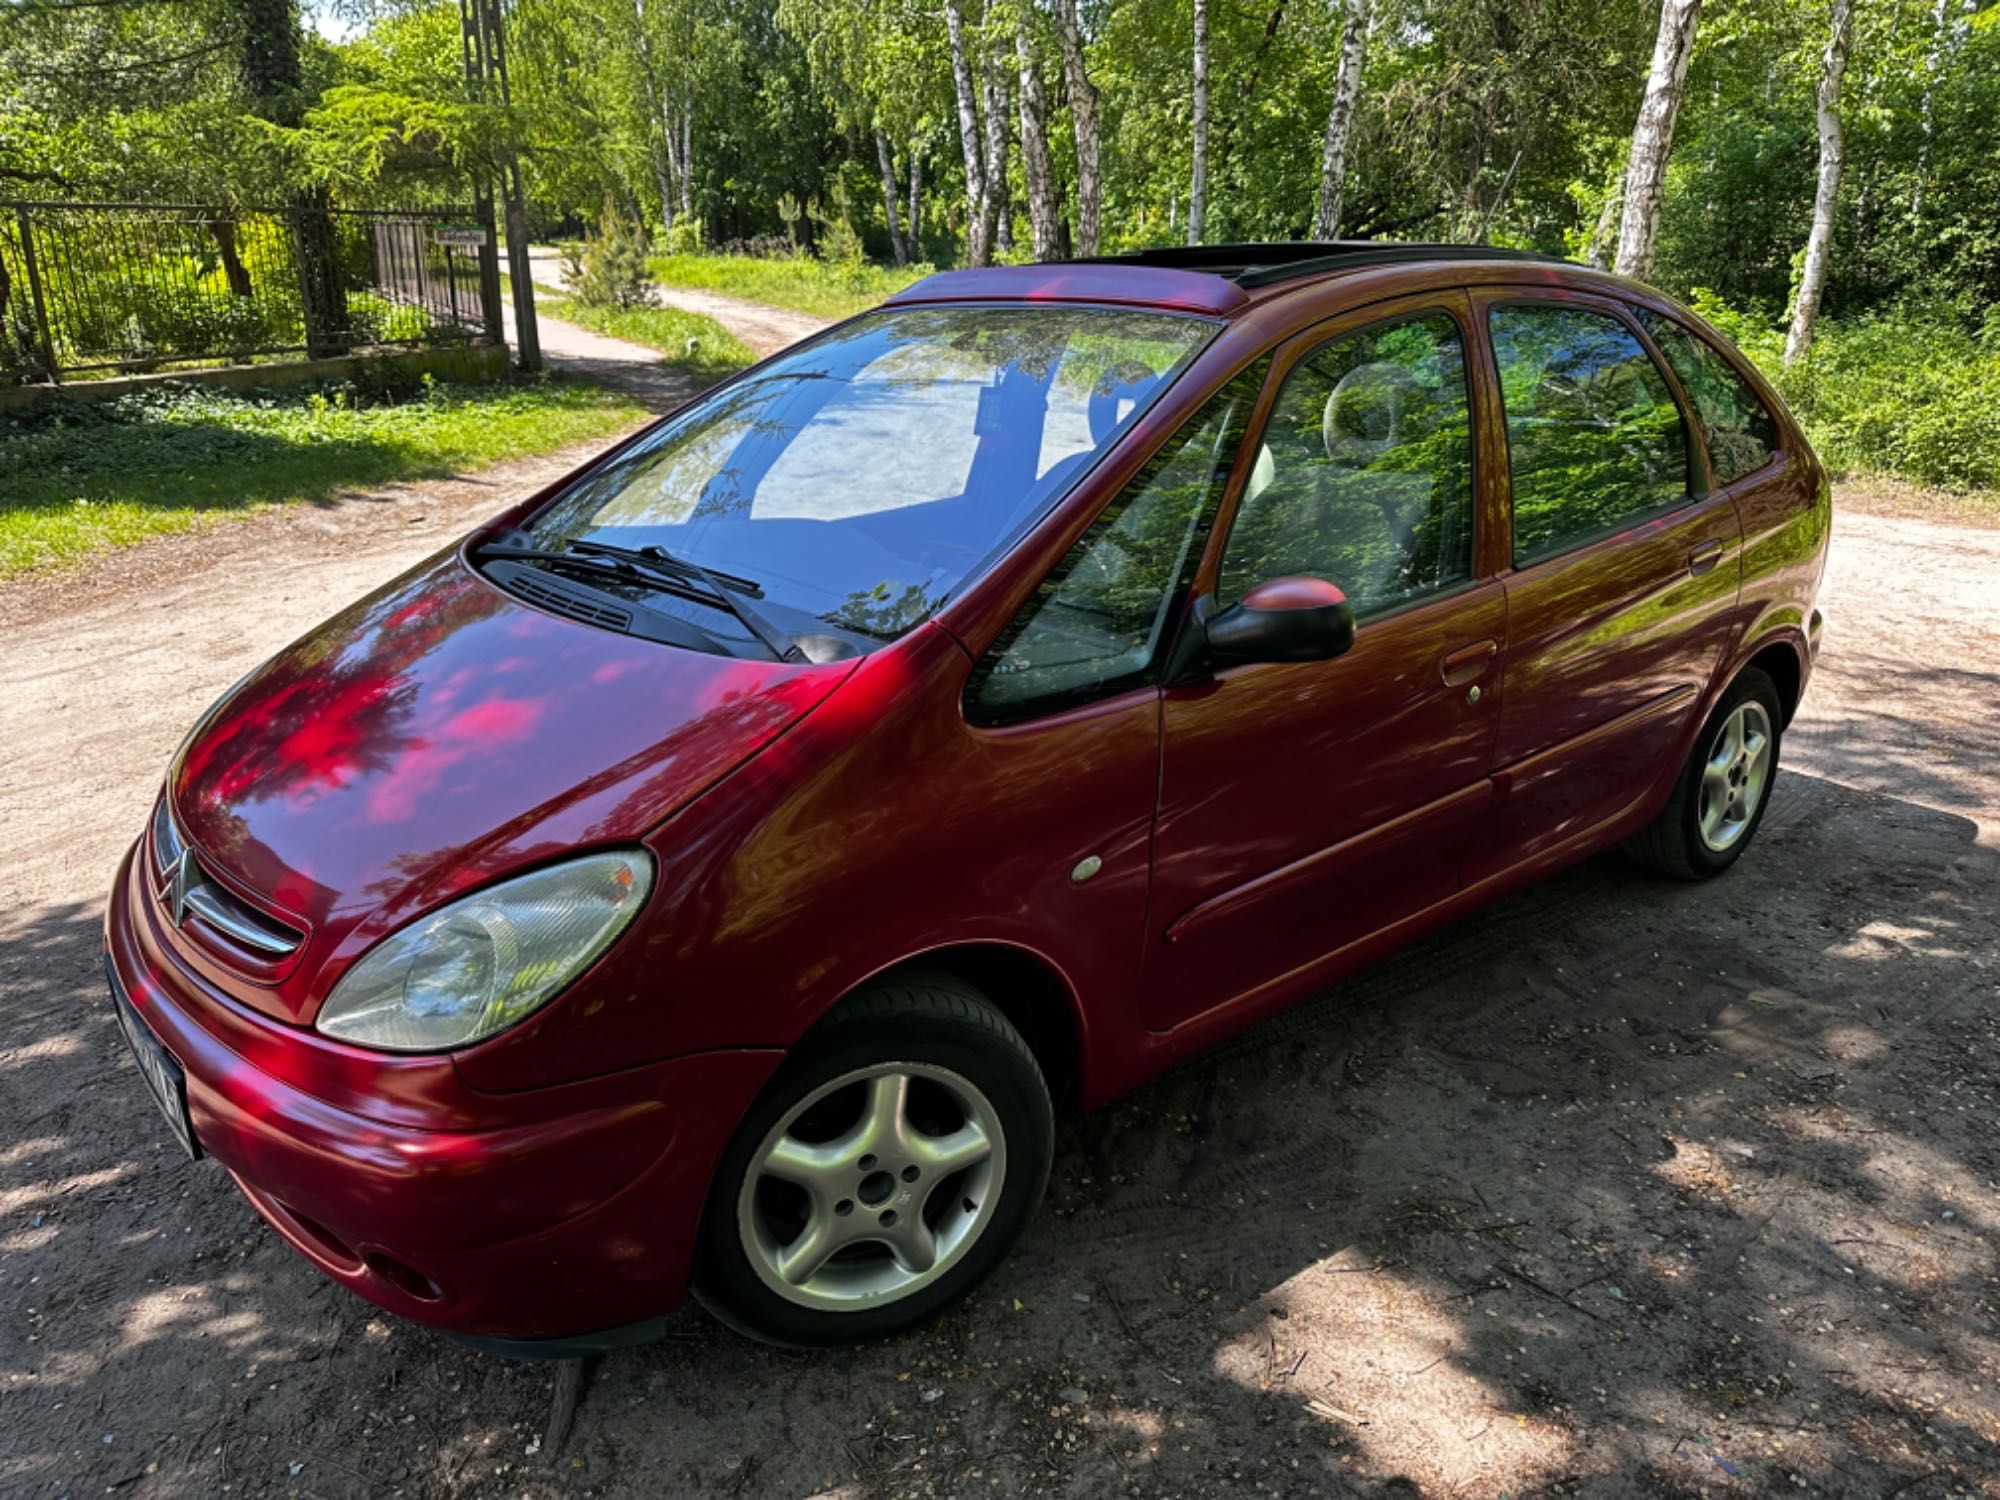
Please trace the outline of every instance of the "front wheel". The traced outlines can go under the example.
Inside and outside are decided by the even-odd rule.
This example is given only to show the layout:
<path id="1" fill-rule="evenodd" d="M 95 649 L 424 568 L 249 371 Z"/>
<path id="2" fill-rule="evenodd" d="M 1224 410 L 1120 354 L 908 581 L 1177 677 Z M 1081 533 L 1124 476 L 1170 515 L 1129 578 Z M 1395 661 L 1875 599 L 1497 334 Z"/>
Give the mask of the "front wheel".
<path id="1" fill-rule="evenodd" d="M 1643 864 L 1683 879 L 1703 879 L 1723 872 L 1743 853 L 1760 825 L 1777 771 L 1781 736 L 1779 696 L 1771 678 L 1758 668 L 1746 668 L 1728 687 L 1697 738 L 1666 807 L 1652 824 L 1625 842 L 1626 850 Z"/>
<path id="2" fill-rule="evenodd" d="M 962 1296 L 990 1273 L 1024 1231 L 1046 1183 L 1054 1138 L 1052 1102 L 1035 1057 L 1014 1028 L 972 987 L 948 975 L 928 973 L 892 980 L 855 996 L 800 1044 L 742 1123 L 715 1176 L 704 1213 L 695 1286 L 702 1300 L 726 1322 L 755 1337 L 786 1345 L 825 1346 L 884 1336 L 920 1322 Z"/>

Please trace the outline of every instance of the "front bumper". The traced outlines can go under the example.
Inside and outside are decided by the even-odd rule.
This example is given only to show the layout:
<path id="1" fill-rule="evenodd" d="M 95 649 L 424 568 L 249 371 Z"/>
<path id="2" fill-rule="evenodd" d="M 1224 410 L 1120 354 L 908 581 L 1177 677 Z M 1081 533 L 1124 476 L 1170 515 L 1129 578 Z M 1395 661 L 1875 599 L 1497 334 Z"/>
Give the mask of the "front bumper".
<path id="1" fill-rule="evenodd" d="M 107 910 L 105 942 L 108 975 L 186 1074 L 187 1112 L 200 1147 L 223 1164 L 260 1215 L 323 1273 L 388 1311 L 453 1333 L 496 1341 L 617 1342 L 678 1306 L 685 1293 L 700 1212 L 714 1167 L 739 1119 L 783 1054 L 767 1049 L 703 1053 L 553 1088 L 506 1095 L 480 1094 L 462 1083 L 447 1059 L 394 1059 L 364 1052 L 267 1019 L 212 990 L 174 958 L 161 912 L 128 852 Z M 380 1108 L 356 1084 L 372 1066 L 382 1071 Z"/>

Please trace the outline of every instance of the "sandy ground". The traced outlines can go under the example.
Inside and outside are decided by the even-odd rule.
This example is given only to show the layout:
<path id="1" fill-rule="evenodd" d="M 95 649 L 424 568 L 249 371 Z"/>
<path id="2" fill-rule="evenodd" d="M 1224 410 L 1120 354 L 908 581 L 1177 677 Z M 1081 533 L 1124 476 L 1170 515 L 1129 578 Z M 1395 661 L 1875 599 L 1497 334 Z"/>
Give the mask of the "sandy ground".
<path id="1" fill-rule="evenodd" d="M 554 1373 L 479 1356 L 375 1312 L 317 1276 L 263 1227 L 216 1168 L 178 1160 L 124 1052 L 101 987 L 98 926 L 106 884 L 182 731 L 218 689 L 305 627 L 573 459 L 571 454 L 155 541 L 63 578 L 0 592 L 0 1091 L 0 1495 L 319 1496 L 1646 1494 L 2000 1495 L 2000 714 L 2000 532 L 1842 511 L 1826 593 L 1832 636 L 1758 844 L 1727 879 L 1695 888 L 1657 881 L 1610 854 L 1587 862 L 1062 1130 L 1050 1198 L 1020 1252 L 979 1297 L 922 1332 L 861 1350 L 804 1356 L 751 1346 L 690 1309 L 667 1343 L 600 1362 L 561 1452 L 539 1446 Z"/>

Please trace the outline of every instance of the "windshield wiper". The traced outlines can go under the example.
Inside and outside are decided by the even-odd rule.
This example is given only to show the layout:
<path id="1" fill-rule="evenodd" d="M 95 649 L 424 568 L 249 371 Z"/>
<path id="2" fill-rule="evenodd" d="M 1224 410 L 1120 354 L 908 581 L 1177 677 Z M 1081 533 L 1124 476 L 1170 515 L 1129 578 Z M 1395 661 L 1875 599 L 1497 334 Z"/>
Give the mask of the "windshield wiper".
<path id="1" fill-rule="evenodd" d="M 580 539 L 568 543 L 569 552 L 615 558 L 654 568 L 665 568 L 714 587 L 722 584 L 737 594 L 759 599 L 764 596 L 761 584 L 753 580 L 706 567 L 670 553 L 656 544 L 635 548 L 588 539 Z"/>
<path id="2" fill-rule="evenodd" d="M 564 550 L 549 549 L 500 539 L 475 549 L 481 558 L 568 568 L 596 578 L 616 577 L 648 584 L 687 600 L 720 608 L 734 615 L 776 660 L 807 660 L 795 641 L 768 621 L 761 612 L 733 596 L 719 576 L 698 565 L 675 558 L 658 549 L 637 550 L 588 541 L 573 542 Z M 732 580 L 753 588 L 758 587 L 748 580 Z"/>
<path id="3" fill-rule="evenodd" d="M 681 558 L 654 543 L 635 549 L 585 539 L 570 542 L 570 553 L 606 558 L 657 577 L 663 573 L 681 583 L 692 580 L 704 586 L 712 601 L 731 613 L 766 646 L 777 660 L 806 660 L 796 641 L 747 600 L 762 597 L 762 587 L 755 581 L 714 571 L 691 559 Z"/>

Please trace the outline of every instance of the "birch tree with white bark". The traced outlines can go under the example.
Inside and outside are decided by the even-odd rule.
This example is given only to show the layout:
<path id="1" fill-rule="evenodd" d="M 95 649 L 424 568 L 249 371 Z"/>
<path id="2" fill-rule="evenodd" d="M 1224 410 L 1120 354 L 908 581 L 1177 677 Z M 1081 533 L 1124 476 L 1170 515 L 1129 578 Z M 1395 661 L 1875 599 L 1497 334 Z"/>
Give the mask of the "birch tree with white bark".
<path id="1" fill-rule="evenodd" d="M 1078 22 L 1076 0 L 1056 0 L 1057 35 L 1062 59 L 1065 92 L 1070 106 L 1077 168 L 1076 254 L 1087 256 L 1098 254 L 1101 238 L 1101 153 L 1097 88 L 1088 75 L 1083 41 Z"/>
<path id="2" fill-rule="evenodd" d="M 1623 196 L 1623 213 L 1614 268 L 1620 274 L 1643 280 L 1653 269 L 1667 164 L 1702 0 L 1663 0 L 1654 54 L 1628 157 Z"/>
<path id="3" fill-rule="evenodd" d="M 1361 87 L 1363 61 L 1369 22 L 1369 0 L 1337 0 L 1336 15 L 1344 12 L 1336 83 L 1324 133 L 1317 209 L 1312 237 L 1322 240 L 1336 239 L 1342 213 L 1348 146 Z"/>
<path id="4" fill-rule="evenodd" d="M 1193 0 L 1192 111 L 1192 172 L 1186 236 L 1189 246 L 1203 243 L 1206 227 L 1209 127 L 1209 24 L 1207 0 Z"/>
<path id="5" fill-rule="evenodd" d="M 993 220 L 985 168 L 985 145 L 980 122 L 978 98 L 971 63 L 962 0 L 943 0 L 959 131 L 966 181 L 967 211 L 967 262 L 972 267 L 991 265 Z"/>
<path id="6" fill-rule="evenodd" d="M 1034 47 L 1025 26 L 1016 33 L 1015 44 L 1019 77 L 1018 97 L 1021 151 L 1028 196 L 1028 205 L 1034 258 L 1040 262 L 1055 259 L 1060 249 L 1060 207 L 1054 167 L 1047 138 L 1047 95 Z"/>
<path id="7" fill-rule="evenodd" d="M 1842 86 L 1851 38 L 1855 0 L 1834 0 L 1827 43 L 1823 55 L 1816 105 L 1819 146 L 1819 168 L 1812 223 L 1792 308 L 1792 316 L 1782 360 L 1788 367 L 1805 356 L 1811 347 L 1820 298 L 1826 281 L 1845 154 L 1844 131 L 1840 108 Z"/>

